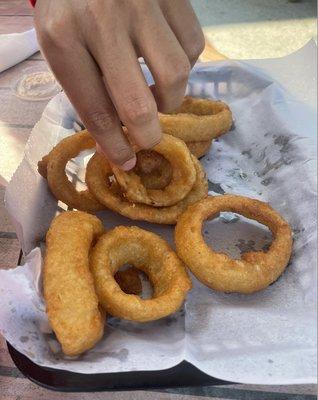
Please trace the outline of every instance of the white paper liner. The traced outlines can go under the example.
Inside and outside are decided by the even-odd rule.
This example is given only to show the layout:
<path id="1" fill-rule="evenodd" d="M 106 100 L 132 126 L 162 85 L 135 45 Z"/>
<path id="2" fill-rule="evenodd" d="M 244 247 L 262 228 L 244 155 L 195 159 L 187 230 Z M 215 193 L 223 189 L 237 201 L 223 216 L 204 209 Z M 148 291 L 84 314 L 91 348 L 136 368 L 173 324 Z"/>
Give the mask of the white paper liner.
<path id="1" fill-rule="evenodd" d="M 202 161 L 209 178 L 210 194 L 235 193 L 257 198 L 268 202 L 290 222 L 294 232 L 294 250 L 292 260 L 282 277 L 263 292 L 247 296 L 214 292 L 201 284 L 193 277 L 194 288 L 190 293 L 183 309 L 174 315 L 152 323 L 139 324 L 108 317 L 104 337 L 96 347 L 80 357 L 71 359 L 64 356 L 48 325 L 41 293 L 41 252 L 39 246 L 57 209 L 56 201 L 48 190 L 46 182 L 36 171 L 36 163 L 63 137 L 72 133 L 78 125 L 78 118 L 64 95 L 60 94 L 50 102 L 38 124 L 34 127 L 25 151 L 25 156 L 7 188 L 6 195 L 6 206 L 13 219 L 24 252 L 29 254 L 24 265 L 10 271 L 0 271 L 0 291 L 2 302 L 0 310 L 0 331 L 15 348 L 40 365 L 84 373 L 98 373 L 143 370 L 159 370 L 174 366 L 183 360 L 187 360 L 209 375 L 226 380 L 245 383 L 276 384 L 314 383 L 316 379 L 316 171 L 315 116 L 312 105 L 312 95 L 293 97 L 268 73 L 251 63 L 224 62 L 217 64 L 199 64 L 190 77 L 188 91 L 191 95 L 221 99 L 230 104 L 236 122 L 233 130 L 213 143 L 211 151 Z M 266 248 L 271 237 L 267 229 L 242 217 L 225 215 L 219 220 L 205 223 L 203 235 L 218 250 L 225 250 L 236 256 L 246 250 Z M 145 223 L 136 223 L 109 211 L 99 214 L 107 228 L 122 224 L 140 226 L 160 234 L 173 245 L 173 228 Z M 81 178 L 86 159 L 77 158 L 70 166 L 68 173 L 77 170 Z M 299 70 L 305 53 L 313 52 L 307 48 L 297 56 Z"/>

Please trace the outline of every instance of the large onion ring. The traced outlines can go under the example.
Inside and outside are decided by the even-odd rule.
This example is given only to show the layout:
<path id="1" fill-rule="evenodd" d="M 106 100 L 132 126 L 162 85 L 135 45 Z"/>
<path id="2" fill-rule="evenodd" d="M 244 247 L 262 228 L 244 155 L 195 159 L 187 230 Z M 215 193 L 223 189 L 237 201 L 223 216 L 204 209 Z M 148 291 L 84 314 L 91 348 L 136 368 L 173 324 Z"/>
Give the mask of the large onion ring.
<path id="1" fill-rule="evenodd" d="M 89 133 L 85 130 L 65 138 L 57 144 L 47 156 L 46 156 L 39 162 L 38 167 L 40 173 L 45 176 L 45 166 L 47 163 L 46 176 L 50 189 L 56 198 L 71 207 L 80 210 L 90 212 L 94 212 L 102 210 L 105 208 L 88 190 L 77 191 L 74 185 L 68 180 L 65 170 L 67 162 L 78 155 L 82 151 L 94 148 L 95 146 L 95 142 Z"/>
<path id="2" fill-rule="evenodd" d="M 165 159 L 169 161 L 172 168 L 172 174 L 171 179 L 168 185 L 162 189 L 147 189 L 142 183 L 141 179 L 134 170 L 128 171 L 124 171 L 118 167 L 112 166 L 113 171 L 117 181 L 127 197 L 130 201 L 151 205 L 158 207 L 169 206 L 173 205 L 185 198 L 192 188 L 196 177 L 196 172 L 192 161 L 190 152 L 185 143 L 179 139 L 169 135 L 163 135 L 161 142 L 153 148 L 153 151 L 162 155 Z"/>
<path id="3" fill-rule="evenodd" d="M 106 159 L 96 152 L 93 157 L 89 160 L 86 171 L 86 176 L 85 181 L 91 193 L 106 207 L 124 216 L 134 220 L 141 220 L 161 224 L 175 224 L 180 214 L 186 209 L 188 205 L 193 203 L 207 196 L 208 190 L 208 186 L 205 173 L 199 161 L 192 155 L 192 160 L 196 170 L 196 179 L 192 189 L 186 197 L 174 206 L 156 208 L 148 205 L 131 203 L 123 197 L 118 187 L 110 182 L 108 178 L 113 175 L 112 169 Z"/>
<path id="4" fill-rule="evenodd" d="M 46 253 L 44 265 L 44 276 L 43 281 L 45 302 L 49 321 L 62 347 L 63 352 L 67 355 L 72 356 L 78 355 L 91 348 L 99 341 L 103 334 L 104 328 L 104 315 L 100 312 L 94 286 L 93 278 L 89 269 L 89 253 L 92 242 L 98 238 L 104 231 L 101 221 L 94 216 L 78 211 L 69 211 L 61 214 L 54 218 L 46 237 Z"/>
<path id="5" fill-rule="evenodd" d="M 225 292 L 252 293 L 264 289 L 273 282 L 283 273 L 291 256 L 292 244 L 292 233 L 289 225 L 281 216 L 266 203 L 245 197 L 232 195 L 223 195 L 204 199 L 191 206 L 179 217 L 175 232 L 175 238 L 177 253 L 195 275 L 201 282 L 215 290 Z M 201 230 L 203 221 L 208 218 L 213 218 L 223 211 L 239 213 L 248 218 L 253 219 L 267 226 L 272 231 L 274 239 L 267 253 L 261 251 L 244 253 L 241 260 L 235 260 L 224 254 L 213 251 L 204 241 Z"/>
<path id="6" fill-rule="evenodd" d="M 177 311 L 181 306 L 188 292 L 191 288 L 191 282 L 181 261 L 164 240 L 155 234 L 136 227 L 129 227 L 119 226 L 101 236 L 92 251 L 90 266 L 94 278 L 95 286 L 99 300 L 105 311 L 114 316 L 130 320 L 144 322 L 159 319 Z M 147 274 L 154 290 L 153 299 L 142 299 L 138 296 L 124 293 L 114 279 L 114 274 L 123 264 L 130 264 L 141 270 Z"/>
<path id="7" fill-rule="evenodd" d="M 181 106 L 172 114 L 160 114 L 159 119 L 163 132 L 179 138 L 186 142 L 197 141 L 208 141 L 228 132 L 232 124 L 232 114 L 228 106 L 224 103 L 220 101 L 215 101 L 207 99 L 202 99 L 190 97 L 185 97 Z"/>

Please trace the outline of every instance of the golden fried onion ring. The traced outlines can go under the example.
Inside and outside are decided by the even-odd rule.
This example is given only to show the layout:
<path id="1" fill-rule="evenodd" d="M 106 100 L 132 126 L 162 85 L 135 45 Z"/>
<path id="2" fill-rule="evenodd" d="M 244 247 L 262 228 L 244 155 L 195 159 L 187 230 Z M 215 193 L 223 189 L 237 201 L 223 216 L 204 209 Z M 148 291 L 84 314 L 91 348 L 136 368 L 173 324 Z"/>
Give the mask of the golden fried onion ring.
<path id="1" fill-rule="evenodd" d="M 86 176 L 85 181 L 91 193 L 106 207 L 124 216 L 134 220 L 141 220 L 161 224 L 175 224 L 180 214 L 185 210 L 187 206 L 207 196 L 208 190 L 208 186 L 205 173 L 199 161 L 192 156 L 192 160 L 196 170 L 196 179 L 192 189 L 186 197 L 174 206 L 156 208 L 148 205 L 131 203 L 122 195 L 118 187 L 110 182 L 109 179 L 113 174 L 111 167 L 105 158 L 96 152 L 93 157 L 89 160 L 86 170 Z"/>
<path id="2" fill-rule="evenodd" d="M 191 153 L 193 155 L 198 158 L 200 158 L 207 154 L 207 153 L 212 145 L 212 140 L 208 141 L 197 141 L 185 142 Z"/>
<path id="3" fill-rule="evenodd" d="M 273 282 L 283 273 L 291 256 L 292 244 L 292 234 L 290 226 L 281 216 L 266 203 L 241 196 L 231 195 L 223 195 L 225 196 L 208 197 L 192 205 L 179 217 L 175 232 L 175 238 L 177 253 L 199 280 L 206 285 L 215 290 L 225 292 L 252 293 L 264 289 Z M 274 239 L 267 253 L 261 251 L 244 253 L 240 261 L 231 259 L 228 255 L 216 252 L 205 243 L 201 233 L 203 221 L 208 218 L 214 218 L 222 211 L 236 212 L 267 226 L 273 234 Z"/>
<path id="4" fill-rule="evenodd" d="M 105 208 L 88 190 L 77 191 L 73 184 L 68 180 L 65 170 L 67 162 L 78 155 L 82 151 L 94 148 L 95 146 L 95 142 L 89 133 L 85 130 L 65 138 L 56 145 L 49 154 L 42 159 L 38 164 L 38 169 L 42 176 L 46 176 L 50 189 L 56 198 L 71 207 L 80 210 L 90 212 L 94 212 L 102 210 Z M 47 163 L 46 174 L 45 171 L 45 166 Z"/>
<path id="5" fill-rule="evenodd" d="M 92 242 L 98 238 L 104 231 L 102 224 L 95 216 L 78 211 L 69 211 L 61 214 L 54 218 L 46 237 L 46 252 L 43 277 L 44 295 L 49 321 L 65 354 L 71 356 L 78 355 L 91 348 L 101 339 L 104 329 L 104 315 L 99 311 L 98 299 L 95 291 L 93 279 L 89 269 L 89 252 Z"/>
<path id="6" fill-rule="evenodd" d="M 90 265 L 93 276 L 98 297 L 105 311 L 114 316 L 129 320 L 144 322 L 160 319 L 177 311 L 181 306 L 188 292 L 191 288 L 191 282 L 181 261 L 164 240 L 155 234 L 136 227 L 129 227 L 119 226 L 101 236 L 92 251 Z M 154 293 L 152 299 L 142 299 L 138 296 L 124 293 L 114 279 L 114 274 L 123 264 L 130 264 L 146 273 L 153 287 Z"/>
<path id="7" fill-rule="evenodd" d="M 229 131 L 232 124 L 232 114 L 228 106 L 224 103 L 220 101 L 215 101 L 207 99 L 202 99 L 190 97 L 185 97 L 181 106 L 172 114 L 160 114 L 159 119 L 163 132 L 179 138 L 186 142 L 199 141 L 209 141 Z"/>
<path id="8" fill-rule="evenodd" d="M 190 151 L 182 140 L 169 135 L 164 134 L 160 143 L 153 148 L 153 151 L 162 155 L 165 159 L 169 161 L 172 168 L 172 173 L 171 180 L 167 186 L 162 189 L 147 189 L 142 183 L 141 179 L 137 174 L 134 169 L 130 171 L 124 171 L 116 166 L 112 166 L 113 171 L 117 181 L 121 187 L 126 196 L 131 201 L 151 205 L 158 207 L 169 206 L 173 205 L 185 198 L 192 188 L 196 177 L 196 172 L 191 157 Z"/>

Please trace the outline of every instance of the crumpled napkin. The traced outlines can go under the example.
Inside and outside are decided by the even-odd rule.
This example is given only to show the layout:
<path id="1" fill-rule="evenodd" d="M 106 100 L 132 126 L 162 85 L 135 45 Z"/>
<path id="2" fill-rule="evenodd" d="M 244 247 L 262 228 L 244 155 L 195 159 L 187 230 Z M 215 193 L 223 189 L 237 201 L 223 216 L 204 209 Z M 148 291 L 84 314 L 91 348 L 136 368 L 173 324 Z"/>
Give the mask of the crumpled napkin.
<path id="1" fill-rule="evenodd" d="M 39 51 L 39 47 L 36 36 L 35 29 L 33 28 L 29 30 L 21 33 L 3 34 L 0 35 L 0 73 L 5 70 L 13 66 L 26 59 L 36 52 Z"/>

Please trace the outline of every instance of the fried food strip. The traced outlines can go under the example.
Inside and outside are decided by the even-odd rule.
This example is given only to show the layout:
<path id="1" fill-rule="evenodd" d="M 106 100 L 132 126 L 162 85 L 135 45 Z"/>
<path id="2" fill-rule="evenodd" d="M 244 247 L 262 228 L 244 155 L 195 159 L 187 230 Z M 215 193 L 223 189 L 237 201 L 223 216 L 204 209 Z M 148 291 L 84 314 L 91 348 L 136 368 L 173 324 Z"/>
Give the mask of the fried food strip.
<path id="1" fill-rule="evenodd" d="M 291 257 L 292 245 L 292 233 L 289 224 L 274 210 L 266 203 L 241 196 L 229 195 L 208 197 L 192 205 L 179 217 L 175 232 L 175 238 L 177 253 L 198 279 L 207 286 L 215 290 L 225 292 L 253 293 L 262 290 L 272 283 L 283 273 Z M 268 251 L 254 251 L 243 254 L 241 260 L 231 259 L 228 255 L 216 252 L 207 245 L 202 236 L 202 224 L 207 218 L 212 219 L 219 215 L 222 211 L 235 212 L 267 226 L 272 232 L 274 239 Z"/>
<path id="2" fill-rule="evenodd" d="M 168 114 L 160 114 L 159 118 L 162 129 L 164 133 L 180 138 L 186 142 L 199 141 L 209 141 L 229 131 L 232 124 L 232 114 L 229 108 L 224 102 L 190 97 L 185 97 L 182 104 L 174 113 Z"/>
<path id="3" fill-rule="evenodd" d="M 169 135 L 164 134 L 160 143 L 153 148 L 153 151 L 163 156 L 170 163 L 172 170 L 172 174 L 171 179 L 168 185 L 162 189 L 147 189 L 142 183 L 140 176 L 136 173 L 136 169 L 129 171 L 124 171 L 116 166 L 112 166 L 113 171 L 117 181 L 128 199 L 133 202 L 146 204 L 158 207 L 169 206 L 174 205 L 186 197 L 192 188 L 196 177 L 195 168 L 192 161 L 190 151 L 182 140 Z"/>
<path id="4" fill-rule="evenodd" d="M 181 306 L 188 292 L 191 288 L 191 282 L 181 261 L 164 240 L 154 233 L 143 230 L 137 227 L 129 227 L 119 226 L 101 236 L 92 251 L 90 265 L 99 299 L 106 312 L 112 315 L 129 320 L 143 322 L 160 319 L 177 311 Z M 130 264 L 146 273 L 153 286 L 154 293 L 152 299 L 142 299 L 138 296 L 124 293 L 114 279 L 114 275 L 123 264 Z"/>
<path id="5" fill-rule="evenodd" d="M 196 179 L 193 187 L 185 199 L 173 206 L 156 208 L 148 205 L 131 203 L 123 196 L 118 185 L 112 183 L 109 179 L 113 174 L 109 164 L 105 158 L 96 152 L 93 157 L 89 160 L 86 171 L 85 181 L 91 193 L 106 207 L 124 216 L 134 220 L 141 220 L 161 224 L 175 224 L 178 218 L 188 205 L 193 203 L 207 196 L 208 190 L 208 186 L 205 173 L 199 161 L 193 155 L 192 158 L 196 172 Z"/>
<path id="6" fill-rule="evenodd" d="M 54 196 L 59 200 L 71 207 L 82 211 L 93 212 L 103 210 L 104 208 L 88 190 L 77 191 L 73 184 L 70 182 L 66 174 L 65 170 L 67 162 L 78 155 L 82 151 L 94 148 L 95 146 L 95 142 L 89 133 L 85 130 L 65 138 L 56 145 L 49 154 L 44 157 L 38 164 L 38 170 L 41 175 L 47 178 L 48 184 Z"/>
<path id="7" fill-rule="evenodd" d="M 104 231 L 102 224 L 97 217 L 79 211 L 69 211 L 61 214 L 54 218 L 46 237 L 46 253 L 44 265 L 44 276 L 43 280 L 44 290 L 44 297 L 49 321 L 65 354 L 71 356 L 76 356 L 90 349 L 101 339 L 104 329 L 104 315 L 100 310 L 92 276 L 89 269 L 89 253 L 91 245 Z"/>

